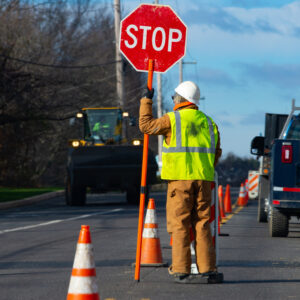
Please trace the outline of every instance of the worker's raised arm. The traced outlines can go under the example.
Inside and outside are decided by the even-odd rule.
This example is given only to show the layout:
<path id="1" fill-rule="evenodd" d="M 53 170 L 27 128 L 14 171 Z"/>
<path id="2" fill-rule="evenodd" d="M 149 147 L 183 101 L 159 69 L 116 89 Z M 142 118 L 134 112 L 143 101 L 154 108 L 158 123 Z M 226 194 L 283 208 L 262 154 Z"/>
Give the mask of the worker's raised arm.
<path id="1" fill-rule="evenodd" d="M 141 132 L 151 135 L 167 135 L 168 132 L 170 132 L 171 126 L 169 117 L 167 114 L 157 119 L 153 118 L 152 110 L 152 106 L 153 102 L 152 99 L 154 91 L 154 90 L 150 91 L 146 89 L 140 102 L 139 129 L 140 127 Z"/>

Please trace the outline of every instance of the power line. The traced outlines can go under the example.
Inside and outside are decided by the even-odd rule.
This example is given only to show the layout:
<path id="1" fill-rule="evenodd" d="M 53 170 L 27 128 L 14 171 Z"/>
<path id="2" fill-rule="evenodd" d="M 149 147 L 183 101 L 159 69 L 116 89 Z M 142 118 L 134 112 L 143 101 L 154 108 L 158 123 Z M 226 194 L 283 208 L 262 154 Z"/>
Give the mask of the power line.
<path id="1" fill-rule="evenodd" d="M 78 85 L 71 87 L 61 90 L 59 90 L 59 93 L 63 93 L 73 91 L 73 90 L 85 87 L 88 87 L 94 84 L 102 82 L 115 77 L 116 75 L 117 74 L 113 74 L 113 75 L 105 77 L 106 78 L 102 78 L 91 83 L 92 82 L 81 84 L 83 85 Z"/>
<path id="2" fill-rule="evenodd" d="M 118 61 L 111 61 L 99 64 L 90 65 L 74 66 L 59 65 L 47 64 L 40 63 L 29 61 L 22 59 L 9 56 L 2 54 L 0 54 L 1 57 L 11 60 L 27 64 L 38 66 L 51 68 L 70 69 L 78 69 L 91 68 L 100 67 L 121 62 L 120 60 Z"/>

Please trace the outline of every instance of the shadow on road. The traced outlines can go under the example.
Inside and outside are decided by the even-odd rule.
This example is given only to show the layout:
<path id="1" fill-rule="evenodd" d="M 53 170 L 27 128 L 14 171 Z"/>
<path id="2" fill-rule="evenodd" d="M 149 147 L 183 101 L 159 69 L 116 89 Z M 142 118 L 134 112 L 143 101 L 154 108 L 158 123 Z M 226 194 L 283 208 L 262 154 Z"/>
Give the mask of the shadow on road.
<path id="1" fill-rule="evenodd" d="M 221 260 L 219 265 L 223 267 L 237 267 L 248 268 L 263 267 L 282 268 L 299 268 L 300 266 L 300 262 L 284 261 L 258 261 L 260 260 L 252 261 L 223 261 Z"/>
<path id="2" fill-rule="evenodd" d="M 223 284 L 246 284 L 259 283 L 263 284 L 268 283 L 299 283 L 300 281 L 300 279 L 285 280 L 285 279 L 271 279 L 267 280 L 243 280 L 233 281 L 235 280 L 229 281 L 224 281 Z"/>

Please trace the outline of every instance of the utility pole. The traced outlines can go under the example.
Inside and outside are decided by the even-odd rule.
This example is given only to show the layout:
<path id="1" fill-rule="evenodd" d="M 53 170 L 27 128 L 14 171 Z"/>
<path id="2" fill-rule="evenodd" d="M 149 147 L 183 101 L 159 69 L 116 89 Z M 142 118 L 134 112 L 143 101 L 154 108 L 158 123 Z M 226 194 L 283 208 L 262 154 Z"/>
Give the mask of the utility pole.
<path id="1" fill-rule="evenodd" d="M 182 83 L 183 81 L 183 64 L 197 64 L 197 62 L 196 61 L 190 62 L 186 62 L 182 60 L 184 59 L 182 59 L 178 62 L 179 66 L 179 83 Z"/>
<path id="2" fill-rule="evenodd" d="M 159 73 L 157 73 L 157 116 L 158 118 L 162 117 L 162 91 L 161 78 L 161 74 Z M 161 166 L 162 158 L 162 151 L 163 141 L 163 137 L 164 136 L 160 135 L 158 137 L 158 160 Z M 159 4 L 159 0 L 155 0 L 155 4 Z"/>
<path id="3" fill-rule="evenodd" d="M 179 63 L 179 84 L 183 82 L 183 64 L 197 64 L 197 62 L 196 61 L 190 62 L 184 62 L 182 58 L 178 63 Z M 205 97 L 202 97 L 198 100 L 205 100 Z"/>
<path id="4" fill-rule="evenodd" d="M 119 48 L 120 25 L 121 18 L 120 13 L 120 0 L 114 0 L 114 13 L 115 33 L 115 51 L 116 69 L 116 86 L 117 92 L 118 104 L 123 110 L 124 108 L 124 91 L 123 72 L 122 57 Z"/>
<path id="5" fill-rule="evenodd" d="M 182 83 L 183 81 L 183 60 L 182 58 L 179 62 L 179 83 Z"/>

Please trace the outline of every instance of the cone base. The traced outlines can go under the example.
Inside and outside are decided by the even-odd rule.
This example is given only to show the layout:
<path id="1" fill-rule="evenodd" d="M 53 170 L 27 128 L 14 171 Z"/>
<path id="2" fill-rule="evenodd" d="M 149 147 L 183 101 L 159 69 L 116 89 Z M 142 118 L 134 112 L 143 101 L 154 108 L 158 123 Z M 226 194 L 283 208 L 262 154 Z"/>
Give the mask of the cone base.
<path id="1" fill-rule="evenodd" d="M 67 300 L 100 300 L 100 298 L 98 294 L 68 294 L 67 296 Z"/>
<path id="2" fill-rule="evenodd" d="M 240 206 L 245 206 L 245 203 L 243 198 L 239 198 L 238 201 L 237 205 Z"/>
<path id="3" fill-rule="evenodd" d="M 165 263 L 155 263 L 151 264 L 153 263 L 147 264 L 140 264 L 141 267 L 169 267 L 169 263 L 167 262 Z M 131 264 L 132 267 L 135 267 L 136 265 L 135 261 L 134 263 Z"/>
<path id="4" fill-rule="evenodd" d="M 141 267 L 168 267 L 168 263 L 151 263 L 145 264 L 147 263 L 143 263 L 142 262 Z"/>
<path id="5" fill-rule="evenodd" d="M 163 264 L 162 255 L 160 244 L 160 240 L 157 238 L 143 238 L 142 242 L 141 257 L 141 265 L 148 264 Z"/>

